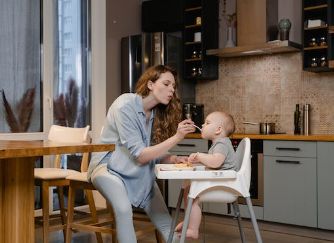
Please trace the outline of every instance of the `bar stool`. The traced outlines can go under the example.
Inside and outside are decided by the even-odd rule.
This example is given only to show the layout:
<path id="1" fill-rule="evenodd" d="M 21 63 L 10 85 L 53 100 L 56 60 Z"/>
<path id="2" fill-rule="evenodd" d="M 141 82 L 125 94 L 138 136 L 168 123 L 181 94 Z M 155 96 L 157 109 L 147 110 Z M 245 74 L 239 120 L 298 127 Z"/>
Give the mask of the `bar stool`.
<path id="1" fill-rule="evenodd" d="M 110 219 L 104 220 L 102 221 L 98 219 L 97 211 L 95 205 L 93 194 L 93 190 L 97 190 L 96 189 L 93 184 L 87 180 L 88 160 L 88 154 L 83 159 L 81 165 L 81 173 L 68 176 L 67 179 L 69 182 L 69 192 L 68 199 L 67 216 L 66 233 L 66 237 L 65 242 L 70 243 L 71 241 L 72 232 L 81 231 L 91 231 L 95 232 L 98 243 L 102 243 L 103 242 L 101 233 L 107 233 L 112 235 L 112 242 L 117 243 L 116 230 L 116 223 L 112 207 L 110 204 L 106 204 L 110 215 Z M 75 190 L 80 189 L 85 190 L 90 209 L 91 216 L 92 220 L 77 222 L 73 222 L 73 216 L 76 211 L 74 207 L 75 197 Z M 136 231 L 136 237 L 152 231 L 156 231 L 155 232 L 157 243 L 162 243 L 162 238 L 160 234 L 154 225 Z M 134 220 L 150 222 L 150 219 L 145 214 L 144 217 L 138 217 L 134 216 L 133 219 Z M 109 225 L 109 228 L 104 227 Z M 102 127 L 101 131 L 104 129 Z"/>
<path id="2" fill-rule="evenodd" d="M 66 180 L 69 180 L 69 192 L 67 214 L 66 243 L 70 243 L 71 241 L 72 232 L 81 231 L 91 231 L 95 232 L 97 239 L 98 243 L 102 243 L 103 242 L 101 233 L 106 233 L 112 235 L 112 243 L 117 242 L 116 231 L 116 223 L 111 205 L 107 205 L 110 216 L 110 219 L 104 220 L 99 220 L 98 218 L 97 211 L 95 205 L 92 191 L 96 189 L 92 183 L 88 182 L 87 178 L 88 158 L 83 161 L 81 169 L 81 173 L 68 176 Z M 77 222 L 73 221 L 74 210 L 75 192 L 78 189 L 84 189 L 86 193 L 87 199 L 89 203 L 92 220 Z M 153 224 L 152 225 L 136 231 L 136 236 L 138 237 L 149 232 L 155 231 L 156 239 L 158 243 L 162 243 L 162 237 Z M 133 220 L 148 222 L 151 220 L 145 215 L 141 216 L 134 216 Z M 104 227 L 108 225 L 108 228 Z"/>

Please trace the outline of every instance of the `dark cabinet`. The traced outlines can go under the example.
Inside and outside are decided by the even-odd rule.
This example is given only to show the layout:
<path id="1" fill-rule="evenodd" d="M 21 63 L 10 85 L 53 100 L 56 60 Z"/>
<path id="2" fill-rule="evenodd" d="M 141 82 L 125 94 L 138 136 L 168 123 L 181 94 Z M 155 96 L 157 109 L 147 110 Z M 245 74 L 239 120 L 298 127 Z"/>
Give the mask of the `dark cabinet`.
<path id="1" fill-rule="evenodd" d="M 334 7 L 333 9 L 334 2 L 330 0 L 303 0 L 303 69 L 307 71 L 316 72 L 334 71 L 334 35 L 333 37 L 334 29 L 333 30 L 334 23 Z"/>
<path id="2" fill-rule="evenodd" d="M 183 33 L 184 55 L 184 79 L 218 79 L 218 57 L 214 56 L 206 56 L 206 50 L 218 48 L 218 16 L 219 8 L 217 0 L 185 0 L 184 21 L 185 24 Z"/>

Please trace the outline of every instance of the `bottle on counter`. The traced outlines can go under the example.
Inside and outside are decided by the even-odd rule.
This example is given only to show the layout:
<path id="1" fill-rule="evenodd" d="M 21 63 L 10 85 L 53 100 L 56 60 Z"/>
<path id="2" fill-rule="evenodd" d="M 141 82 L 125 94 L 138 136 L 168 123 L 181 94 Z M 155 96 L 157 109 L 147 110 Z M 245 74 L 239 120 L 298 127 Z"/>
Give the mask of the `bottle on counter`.
<path id="1" fill-rule="evenodd" d="M 304 104 L 303 111 L 303 134 L 308 135 L 310 134 L 310 104 L 306 104 L 305 106 Z"/>
<path id="2" fill-rule="evenodd" d="M 294 113 L 294 134 L 300 134 L 301 132 L 301 113 L 299 109 L 299 104 L 296 104 L 296 109 Z"/>

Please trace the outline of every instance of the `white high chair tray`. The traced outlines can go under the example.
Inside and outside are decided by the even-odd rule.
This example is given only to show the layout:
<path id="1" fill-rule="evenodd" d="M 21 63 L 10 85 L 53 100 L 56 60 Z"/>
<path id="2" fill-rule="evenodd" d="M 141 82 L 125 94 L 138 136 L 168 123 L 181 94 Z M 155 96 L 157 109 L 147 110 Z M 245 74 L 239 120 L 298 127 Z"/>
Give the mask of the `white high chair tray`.
<path id="1" fill-rule="evenodd" d="M 213 179 L 232 178 L 236 178 L 237 176 L 237 172 L 232 170 L 220 170 L 206 169 L 205 171 L 187 170 L 174 170 L 173 168 L 175 164 L 158 164 L 156 165 L 155 166 L 155 173 L 158 179 Z"/>

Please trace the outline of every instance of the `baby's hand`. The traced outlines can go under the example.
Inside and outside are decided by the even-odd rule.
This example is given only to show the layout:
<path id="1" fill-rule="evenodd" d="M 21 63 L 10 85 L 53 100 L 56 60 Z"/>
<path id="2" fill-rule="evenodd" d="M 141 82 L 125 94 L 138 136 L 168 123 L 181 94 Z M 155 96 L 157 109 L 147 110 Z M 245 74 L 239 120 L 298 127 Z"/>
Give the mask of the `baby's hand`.
<path id="1" fill-rule="evenodd" d="M 174 160 L 174 163 L 177 164 L 187 164 L 188 162 L 188 157 L 186 156 L 176 156 Z"/>
<path id="2" fill-rule="evenodd" d="M 197 155 L 198 157 L 199 152 L 195 153 L 194 153 L 190 155 L 188 159 L 188 163 L 191 163 L 189 164 L 194 163 L 198 161 Z"/>

